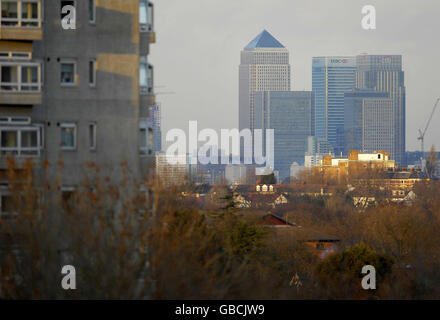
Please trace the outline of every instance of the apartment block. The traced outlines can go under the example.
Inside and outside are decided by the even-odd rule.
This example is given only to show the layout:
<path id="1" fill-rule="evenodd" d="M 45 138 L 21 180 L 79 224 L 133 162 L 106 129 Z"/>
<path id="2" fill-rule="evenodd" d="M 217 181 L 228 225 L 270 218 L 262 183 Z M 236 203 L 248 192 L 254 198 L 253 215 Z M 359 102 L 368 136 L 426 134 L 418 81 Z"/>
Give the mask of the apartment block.
<path id="1" fill-rule="evenodd" d="M 8 158 L 13 158 L 19 166 L 30 157 L 42 173 L 42 163 L 49 163 L 49 177 L 53 178 L 60 170 L 63 187 L 76 188 L 85 176 L 85 163 L 93 162 L 100 166 L 102 174 L 115 181 L 122 177 L 121 163 L 125 162 L 131 174 L 139 178 L 146 175 L 154 162 L 151 125 L 149 119 L 149 109 L 155 102 L 153 87 L 153 68 L 148 59 L 151 44 L 155 42 L 154 21 L 154 5 L 148 0 L 76 0 L 72 1 L 54 0 L 1 0 L 0 9 L 0 170 L 5 171 Z M 56 166 L 60 159 L 64 162 L 62 167 Z"/>

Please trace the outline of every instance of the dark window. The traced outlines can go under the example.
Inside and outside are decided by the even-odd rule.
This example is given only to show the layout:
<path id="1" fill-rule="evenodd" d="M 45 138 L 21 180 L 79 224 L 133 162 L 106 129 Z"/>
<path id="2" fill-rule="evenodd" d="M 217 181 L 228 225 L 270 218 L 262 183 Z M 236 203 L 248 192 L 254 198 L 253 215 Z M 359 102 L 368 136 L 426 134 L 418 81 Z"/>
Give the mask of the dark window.
<path id="1" fill-rule="evenodd" d="M 96 75 L 95 64 L 95 60 L 90 60 L 89 63 L 89 85 L 91 86 L 95 86 L 96 78 L 95 80 Z"/>
<path id="2" fill-rule="evenodd" d="M 14 211 L 14 207 L 13 198 L 10 196 L 6 195 L 2 195 L 1 198 L 1 212 L 4 213 L 11 213 Z"/>
<path id="3" fill-rule="evenodd" d="M 64 13 L 62 12 L 62 8 L 69 5 L 75 7 L 75 1 L 71 0 L 64 0 L 62 1 L 61 2 L 61 21 L 67 14 L 68 16 L 68 13 Z"/>
<path id="4" fill-rule="evenodd" d="M 95 0 L 89 0 L 89 22 L 91 23 L 95 23 L 95 17 L 96 11 L 95 4 Z"/>

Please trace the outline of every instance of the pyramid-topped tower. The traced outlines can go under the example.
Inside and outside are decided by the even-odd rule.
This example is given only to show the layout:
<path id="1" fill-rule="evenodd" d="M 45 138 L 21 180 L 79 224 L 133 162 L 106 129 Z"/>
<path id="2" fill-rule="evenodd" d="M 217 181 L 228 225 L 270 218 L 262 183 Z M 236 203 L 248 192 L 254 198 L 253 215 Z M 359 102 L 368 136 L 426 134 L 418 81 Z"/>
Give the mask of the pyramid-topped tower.
<path id="1" fill-rule="evenodd" d="M 254 130 L 254 96 L 256 92 L 263 91 L 290 91 L 291 86 L 290 75 L 289 52 L 280 42 L 267 31 L 263 30 L 245 47 L 241 53 L 241 63 L 239 69 L 239 130 L 248 129 Z"/>
<path id="2" fill-rule="evenodd" d="M 263 30 L 260 34 L 255 37 L 245 48 L 245 49 L 266 48 L 283 48 L 285 47 L 266 30 Z"/>

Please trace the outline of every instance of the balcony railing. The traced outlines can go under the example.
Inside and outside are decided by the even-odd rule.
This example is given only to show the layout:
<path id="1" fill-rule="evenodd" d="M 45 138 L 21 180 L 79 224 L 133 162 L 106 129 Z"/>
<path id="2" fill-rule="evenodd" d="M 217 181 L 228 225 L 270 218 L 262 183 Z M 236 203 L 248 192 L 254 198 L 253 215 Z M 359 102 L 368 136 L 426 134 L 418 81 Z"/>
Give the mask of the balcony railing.
<path id="1" fill-rule="evenodd" d="M 154 7 L 153 3 L 147 0 L 140 0 L 139 21 L 140 27 L 140 31 L 143 32 L 154 32 Z"/>
<path id="2" fill-rule="evenodd" d="M 146 59 L 141 59 L 140 68 L 140 80 L 139 78 L 140 94 L 143 95 L 152 95 L 153 93 L 154 79 L 154 66 L 146 62 Z"/>
<path id="3" fill-rule="evenodd" d="M 20 127 L 0 126 L 0 157 L 6 157 L 10 156 L 15 157 L 39 157 L 41 149 L 41 128 L 34 126 L 18 126 Z"/>
<path id="4" fill-rule="evenodd" d="M 0 5 L 0 39 L 32 40 L 42 40 L 42 11 L 41 0 L 1 0 Z"/>
<path id="5" fill-rule="evenodd" d="M 41 92 L 42 87 L 41 78 L 41 64 L 34 62 L 4 62 L 0 61 L 0 92 L 5 93 L 36 93 Z"/>

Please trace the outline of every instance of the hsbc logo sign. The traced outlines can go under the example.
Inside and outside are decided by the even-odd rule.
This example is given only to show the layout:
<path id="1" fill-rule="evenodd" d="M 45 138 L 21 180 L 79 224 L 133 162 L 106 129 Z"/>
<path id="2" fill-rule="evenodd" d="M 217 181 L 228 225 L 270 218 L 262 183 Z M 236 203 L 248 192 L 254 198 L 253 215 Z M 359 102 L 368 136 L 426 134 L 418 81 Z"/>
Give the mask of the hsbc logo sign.
<path id="1" fill-rule="evenodd" d="M 389 56 L 387 56 L 383 58 L 383 63 L 388 64 L 390 64 L 392 62 L 392 58 Z"/>

